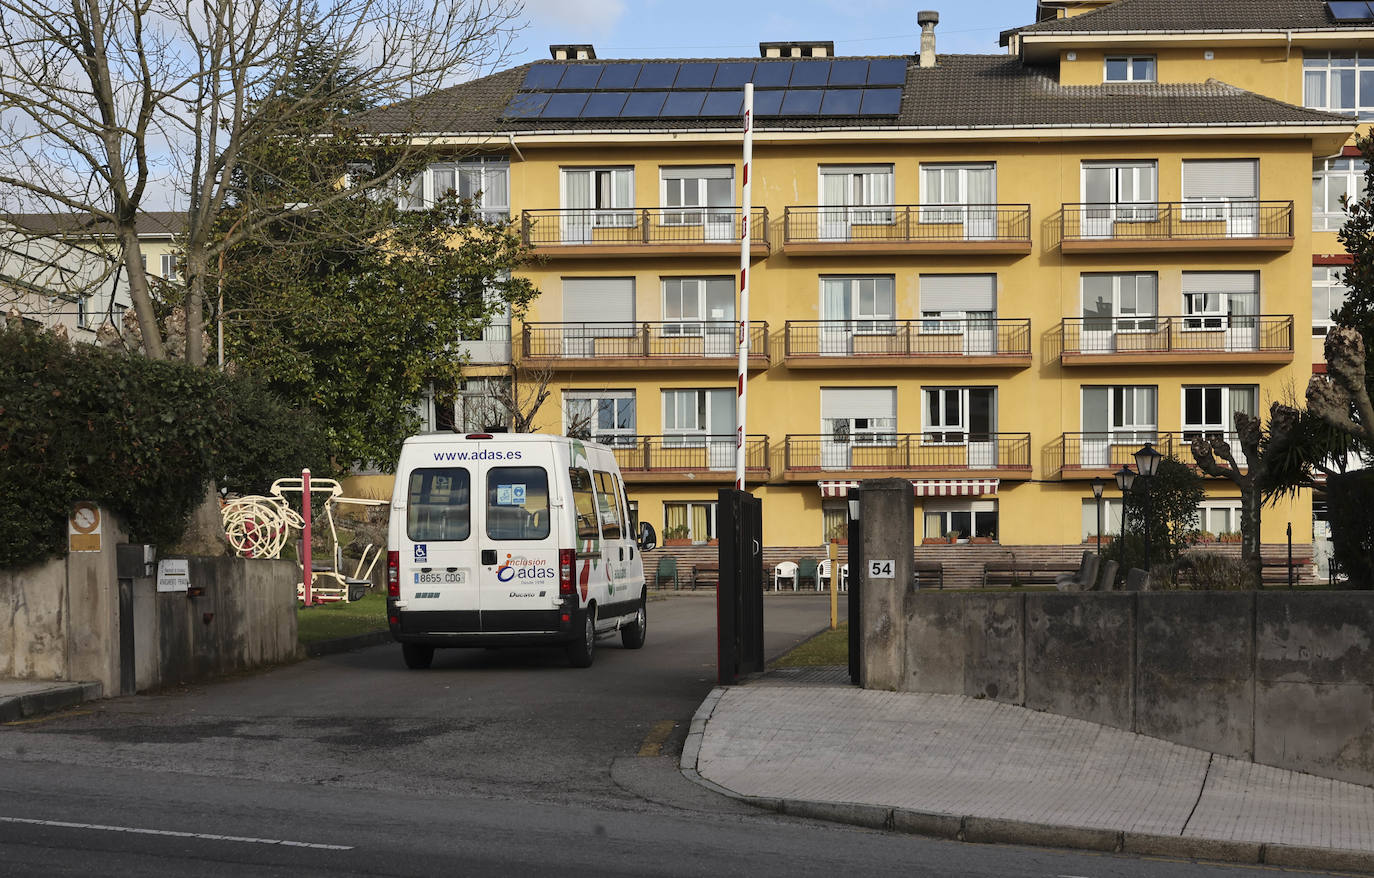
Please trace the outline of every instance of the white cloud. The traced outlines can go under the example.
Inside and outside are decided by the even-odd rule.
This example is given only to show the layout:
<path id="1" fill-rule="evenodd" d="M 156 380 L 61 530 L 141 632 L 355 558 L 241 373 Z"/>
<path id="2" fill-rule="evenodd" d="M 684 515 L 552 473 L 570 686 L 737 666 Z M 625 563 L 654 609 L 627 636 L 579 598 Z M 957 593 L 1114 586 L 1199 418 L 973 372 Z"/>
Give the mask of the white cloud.
<path id="1" fill-rule="evenodd" d="M 577 37 L 570 37 L 569 41 L 579 38 L 604 37 L 616 27 L 626 12 L 625 0 L 524 0 L 524 12 L 532 27 L 541 30 L 552 28 L 566 29 Z"/>

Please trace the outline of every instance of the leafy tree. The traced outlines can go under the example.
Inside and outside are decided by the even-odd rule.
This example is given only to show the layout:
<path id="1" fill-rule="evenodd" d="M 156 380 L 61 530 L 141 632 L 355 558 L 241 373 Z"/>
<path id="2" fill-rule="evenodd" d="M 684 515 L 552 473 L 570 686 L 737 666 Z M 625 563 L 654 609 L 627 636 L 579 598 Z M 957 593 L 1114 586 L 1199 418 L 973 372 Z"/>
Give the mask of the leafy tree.
<path id="1" fill-rule="evenodd" d="M 1202 479 L 1195 470 L 1169 454 L 1161 459 L 1155 475 L 1149 478 L 1136 478 L 1132 490 L 1123 495 L 1123 514 L 1122 535 L 1104 555 L 1119 562 L 1123 569 L 1134 567 L 1145 568 L 1144 545 L 1147 530 L 1146 511 L 1148 502 L 1152 566 L 1173 562 L 1196 539 L 1198 506 L 1205 497 Z"/>

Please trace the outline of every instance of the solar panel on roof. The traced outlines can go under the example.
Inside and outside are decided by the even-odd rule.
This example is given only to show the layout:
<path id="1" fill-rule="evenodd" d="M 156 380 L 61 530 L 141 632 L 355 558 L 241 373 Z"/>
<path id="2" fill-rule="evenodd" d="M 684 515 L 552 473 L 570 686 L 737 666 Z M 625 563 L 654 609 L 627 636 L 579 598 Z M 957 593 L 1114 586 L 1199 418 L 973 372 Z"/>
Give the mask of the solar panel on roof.
<path id="1" fill-rule="evenodd" d="M 835 60 L 832 65 L 829 80 L 829 85 L 863 85 L 867 83 L 869 62 L 860 60 Z"/>
<path id="2" fill-rule="evenodd" d="M 795 62 L 790 85 L 794 88 L 810 86 L 819 87 L 827 84 L 832 65 L 832 61 L 826 60 Z"/>
<path id="3" fill-rule="evenodd" d="M 773 61 L 771 62 L 761 62 L 756 65 L 754 76 L 754 81 L 756 88 L 779 88 L 786 87 L 789 83 L 794 63 L 790 61 Z"/>
<path id="4" fill-rule="evenodd" d="M 754 100 L 754 113 L 755 117 L 770 116 L 775 116 L 780 114 L 784 92 L 780 90 L 755 91 Z"/>
<path id="5" fill-rule="evenodd" d="M 854 116 L 860 114 L 862 90 L 858 89 L 828 89 L 824 91 L 819 112 L 823 115 L 839 115 Z"/>
<path id="6" fill-rule="evenodd" d="M 900 85 L 906 82 L 907 60 L 900 59 L 888 59 L 874 60 L 869 63 L 867 85 Z"/>
<path id="7" fill-rule="evenodd" d="M 785 92 L 782 104 L 781 115 L 815 115 L 819 113 L 822 96 L 822 90 L 816 89 L 790 89 Z"/>
<path id="8" fill-rule="evenodd" d="M 589 96 L 586 92 L 558 92 L 550 95 L 540 118 L 578 118 Z"/>
<path id="9" fill-rule="evenodd" d="M 743 91 L 714 91 L 707 93 L 700 115 L 707 117 L 720 117 L 741 116 L 743 107 Z"/>
<path id="10" fill-rule="evenodd" d="M 581 118 L 611 118 L 620 116 L 629 93 L 622 91 L 614 92 L 594 92 L 588 98 L 586 104 L 581 113 Z"/>
<path id="11" fill-rule="evenodd" d="M 569 66 L 558 86 L 561 90 L 581 89 L 590 89 L 595 88 L 605 66 L 601 64 L 578 64 Z"/>
<path id="12" fill-rule="evenodd" d="M 673 63 L 645 63 L 634 88 L 641 89 L 660 89 L 671 88 L 678 73 L 679 64 Z"/>
<path id="13" fill-rule="evenodd" d="M 617 89 L 629 89 L 634 87 L 641 70 L 642 64 L 610 64 L 605 67 L 597 86 L 600 90 Z"/>
<path id="14" fill-rule="evenodd" d="M 502 115 L 507 118 L 534 118 L 539 116 L 543 110 L 549 98 L 549 94 L 531 93 L 517 94 L 510 102 Z"/>
<path id="15" fill-rule="evenodd" d="M 1374 14 L 1371 10 L 1369 3 L 1364 0 L 1329 0 L 1327 5 L 1335 21 L 1364 21 L 1374 19 Z"/>
<path id="16" fill-rule="evenodd" d="M 716 89 L 731 88 L 740 88 L 752 79 L 756 64 L 748 62 L 719 63 L 712 87 Z"/>
<path id="17" fill-rule="evenodd" d="M 863 89 L 863 96 L 860 115 L 896 115 L 900 112 L 901 98 L 902 94 L 901 89 L 893 88 Z"/>
<path id="18" fill-rule="evenodd" d="M 567 67 L 565 64 L 541 64 L 534 64 L 528 72 L 522 85 L 522 89 L 536 89 L 555 88 Z"/>
<path id="19" fill-rule="evenodd" d="M 621 113 L 621 118 L 658 118 L 667 96 L 666 92 L 658 91 L 656 92 L 638 92 L 630 94 Z"/>
<path id="20" fill-rule="evenodd" d="M 695 92 L 673 92 L 668 94 L 667 99 L 660 113 L 660 117 L 694 117 L 699 115 L 706 93 L 697 91 Z"/>
<path id="21" fill-rule="evenodd" d="M 716 73 L 718 65 L 714 63 L 700 63 L 694 62 L 682 64 L 674 85 L 675 89 L 694 88 L 710 88 Z"/>

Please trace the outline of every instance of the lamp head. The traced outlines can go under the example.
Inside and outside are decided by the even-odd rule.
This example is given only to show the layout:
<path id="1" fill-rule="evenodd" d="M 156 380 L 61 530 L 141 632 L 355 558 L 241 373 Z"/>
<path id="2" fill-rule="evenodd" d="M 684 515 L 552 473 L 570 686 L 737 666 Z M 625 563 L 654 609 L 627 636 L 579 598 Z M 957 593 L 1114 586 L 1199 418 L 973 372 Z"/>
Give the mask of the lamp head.
<path id="1" fill-rule="evenodd" d="M 1136 476 L 1136 474 L 1123 465 L 1122 469 L 1116 472 L 1115 476 L 1118 487 L 1124 494 L 1129 492 L 1133 486 Z"/>
<path id="2" fill-rule="evenodd" d="M 1137 470 L 1140 475 L 1147 478 L 1152 477 L 1156 474 L 1159 463 L 1163 456 L 1153 448 L 1152 443 L 1147 442 L 1144 446 L 1133 455 L 1136 462 Z"/>
<path id="3" fill-rule="evenodd" d="M 848 510 L 850 520 L 855 521 L 859 520 L 859 515 L 860 503 L 859 499 L 851 497 L 851 498 L 847 500 Z"/>
<path id="4" fill-rule="evenodd" d="M 1092 492 L 1095 498 L 1100 500 L 1102 497 L 1105 484 L 1101 478 L 1094 478 L 1091 484 Z"/>

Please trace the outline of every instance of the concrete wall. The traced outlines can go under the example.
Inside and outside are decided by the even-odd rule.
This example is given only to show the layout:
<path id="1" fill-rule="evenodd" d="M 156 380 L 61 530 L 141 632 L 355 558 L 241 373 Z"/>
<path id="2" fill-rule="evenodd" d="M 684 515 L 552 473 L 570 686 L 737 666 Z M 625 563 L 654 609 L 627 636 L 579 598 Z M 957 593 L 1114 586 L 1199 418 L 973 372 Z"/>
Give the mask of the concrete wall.
<path id="1" fill-rule="evenodd" d="M 1347 781 L 1374 785 L 1374 592 L 1359 592 L 977 593 L 906 592 L 906 648 L 902 667 L 870 670 L 871 663 L 885 661 L 885 651 L 865 648 L 865 667 L 875 678 L 898 677 L 901 690 L 984 697 L 1112 726 L 1227 755 Z"/>

